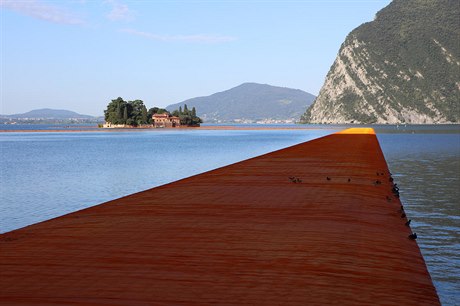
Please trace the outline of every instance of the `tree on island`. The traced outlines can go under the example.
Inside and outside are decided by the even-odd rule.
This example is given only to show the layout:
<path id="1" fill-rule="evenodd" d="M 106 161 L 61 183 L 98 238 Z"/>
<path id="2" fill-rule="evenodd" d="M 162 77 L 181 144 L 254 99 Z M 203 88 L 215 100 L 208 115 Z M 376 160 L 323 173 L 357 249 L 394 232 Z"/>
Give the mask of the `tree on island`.
<path id="1" fill-rule="evenodd" d="M 144 125 L 153 124 L 152 119 L 154 114 L 166 114 L 179 117 L 181 125 L 188 126 L 198 126 L 202 121 L 198 116 L 197 118 L 195 107 L 193 107 L 192 111 L 188 110 L 187 105 L 184 105 L 184 111 L 180 106 L 179 110 L 176 110 L 170 113 L 165 109 L 156 107 L 150 108 L 148 111 L 142 100 L 126 101 L 119 97 L 111 101 L 107 106 L 107 108 L 104 112 L 105 122 L 117 125 L 139 126 Z"/>
<path id="2" fill-rule="evenodd" d="M 185 103 L 183 111 L 181 107 L 179 107 L 179 110 L 172 111 L 172 115 L 180 118 L 180 121 L 181 125 L 192 126 L 199 126 L 203 121 L 196 115 L 196 111 L 195 107 L 190 111 L 187 106 Z"/>

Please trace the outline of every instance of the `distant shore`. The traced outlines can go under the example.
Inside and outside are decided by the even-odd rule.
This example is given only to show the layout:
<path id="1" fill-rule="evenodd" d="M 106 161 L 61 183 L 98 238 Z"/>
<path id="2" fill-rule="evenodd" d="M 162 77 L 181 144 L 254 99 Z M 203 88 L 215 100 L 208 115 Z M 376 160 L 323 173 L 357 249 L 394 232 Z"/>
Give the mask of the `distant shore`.
<path id="1" fill-rule="evenodd" d="M 86 132 L 111 132 L 146 131 L 162 131 L 166 130 L 171 131 L 196 130 L 309 130 L 318 129 L 310 126 L 304 126 L 300 125 L 294 126 L 241 126 L 224 125 L 220 126 L 211 126 L 191 127 L 169 128 L 119 128 L 77 127 L 73 127 L 58 129 L 0 129 L 0 133 L 25 133 L 32 132 L 30 133 L 39 132 Z M 324 126 L 320 129 L 336 129 L 333 126 L 329 127 Z"/>
<path id="2" fill-rule="evenodd" d="M 374 128 L 378 131 L 387 130 L 403 132 L 412 131 L 420 131 L 435 126 L 439 127 L 439 131 L 444 130 L 450 133 L 458 133 L 460 130 L 460 124 L 440 124 L 418 125 L 402 124 L 388 125 L 384 124 L 374 125 L 370 124 L 366 125 L 346 124 L 341 125 L 337 124 L 328 125 L 324 124 L 320 125 L 289 124 L 283 125 L 260 124 L 244 125 L 238 125 L 229 124 L 225 125 L 206 125 L 198 127 L 159 128 L 100 128 L 97 126 L 63 126 L 56 128 L 49 126 L 42 128 L 38 128 L 34 127 L 29 129 L 21 127 L 14 129 L 2 129 L 0 124 L 0 133 L 67 133 L 90 132 L 124 132 L 149 131 L 154 132 L 163 131 L 206 130 L 242 130 L 240 131 L 254 130 L 334 130 L 352 127 L 370 127 Z"/>

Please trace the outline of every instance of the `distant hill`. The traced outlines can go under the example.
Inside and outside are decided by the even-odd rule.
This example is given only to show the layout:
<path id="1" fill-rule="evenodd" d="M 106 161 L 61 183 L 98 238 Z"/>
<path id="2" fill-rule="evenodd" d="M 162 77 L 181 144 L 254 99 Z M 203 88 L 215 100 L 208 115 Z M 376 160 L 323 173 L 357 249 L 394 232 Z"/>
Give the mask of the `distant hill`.
<path id="1" fill-rule="evenodd" d="M 21 119 L 92 119 L 97 118 L 92 116 L 79 114 L 75 112 L 67 110 L 62 110 L 43 108 L 45 109 L 39 109 L 30 111 L 25 113 L 9 115 L 0 115 L 4 118 Z"/>
<path id="2" fill-rule="evenodd" d="M 265 122 L 286 121 L 297 121 L 300 116 L 313 101 L 316 96 L 300 90 L 254 83 L 245 83 L 231 89 L 208 96 L 194 98 L 166 107 L 167 110 L 172 111 L 187 104 L 189 109 L 195 107 L 197 111 L 197 115 L 206 122 L 254 122 L 261 121 Z"/>
<path id="3" fill-rule="evenodd" d="M 460 1 L 444 0 L 393 0 L 388 6 L 378 12 L 374 21 L 361 25 L 349 34 L 340 48 L 338 55 L 327 76 L 324 84 L 314 103 L 301 118 L 306 123 L 460 123 Z"/>

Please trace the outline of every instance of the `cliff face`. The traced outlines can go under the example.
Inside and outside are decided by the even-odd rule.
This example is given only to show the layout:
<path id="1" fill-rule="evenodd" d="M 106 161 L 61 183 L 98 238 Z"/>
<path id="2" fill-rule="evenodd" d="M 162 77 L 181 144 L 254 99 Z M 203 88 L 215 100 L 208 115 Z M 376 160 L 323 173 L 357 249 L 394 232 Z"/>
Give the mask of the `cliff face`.
<path id="1" fill-rule="evenodd" d="M 342 45 L 338 55 L 329 72 L 317 98 L 300 120 L 305 123 L 441 123 L 460 122 L 460 25 L 458 17 L 460 13 L 460 6 L 456 0 L 396 0 L 378 13 L 374 21 L 362 25 L 351 32 Z"/>

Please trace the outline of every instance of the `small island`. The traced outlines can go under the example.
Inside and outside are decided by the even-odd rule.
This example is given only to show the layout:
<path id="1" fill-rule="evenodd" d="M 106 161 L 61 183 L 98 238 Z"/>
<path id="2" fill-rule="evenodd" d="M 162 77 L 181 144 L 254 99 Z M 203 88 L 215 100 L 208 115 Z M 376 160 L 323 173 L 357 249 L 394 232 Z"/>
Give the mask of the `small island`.
<path id="1" fill-rule="evenodd" d="M 126 101 L 125 101 L 120 97 L 111 101 L 104 112 L 105 123 L 99 127 L 106 128 L 167 128 L 190 127 L 199 127 L 202 120 L 197 116 L 195 106 L 190 111 L 186 104 L 177 110 L 170 112 L 163 108 L 155 107 L 147 109 L 142 100 Z"/>

